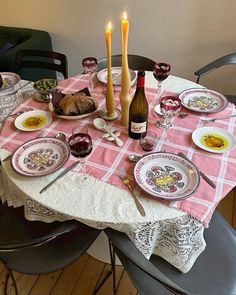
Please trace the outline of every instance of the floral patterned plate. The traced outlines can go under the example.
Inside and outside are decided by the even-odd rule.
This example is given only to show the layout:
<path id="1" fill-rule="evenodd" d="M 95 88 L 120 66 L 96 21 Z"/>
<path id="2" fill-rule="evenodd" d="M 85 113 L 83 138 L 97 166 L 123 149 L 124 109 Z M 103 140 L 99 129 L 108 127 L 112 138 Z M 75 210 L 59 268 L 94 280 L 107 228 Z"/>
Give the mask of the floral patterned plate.
<path id="1" fill-rule="evenodd" d="M 120 84 L 121 86 L 121 67 L 112 67 L 112 79 L 113 85 L 119 86 Z M 105 84 L 107 83 L 107 69 L 104 69 L 99 72 L 98 71 L 97 77 L 99 81 Z M 132 70 L 130 70 L 131 86 L 133 86 L 136 80 L 137 76 L 136 72 Z"/>
<path id="2" fill-rule="evenodd" d="M 21 79 L 19 75 L 11 72 L 0 72 L 0 76 L 1 75 L 3 80 L 3 84 L 1 88 L 0 89 L 1 90 L 5 90 L 9 89 L 20 81 Z"/>
<path id="3" fill-rule="evenodd" d="M 223 95 L 217 92 L 208 89 L 204 89 L 200 88 L 199 89 L 193 88 L 194 89 L 189 89 L 184 91 L 180 93 L 179 97 L 181 100 L 183 106 L 193 111 L 204 113 L 213 113 L 221 111 L 227 106 L 228 102 L 227 98 Z"/>
<path id="4" fill-rule="evenodd" d="M 176 200 L 183 199 L 189 197 L 196 191 L 198 187 L 200 182 L 200 178 L 198 170 L 192 162 L 172 153 L 157 152 L 149 154 L 141 158 L 136 164 L 134 170 L 134 177 L 136 182 L 143 191 L 155 198 L 160 198 L 168 200 Z"/>
<path id="5" fill-rule="evenodd" d="M 11 159 L 11 164 L 14 170 L 18 173 L 24 176 L 29 176 L 33 177 L 38 176 L 43 176 L 51 173 L 59 169 L 68 160 L 70 153 L 70 149 L 67 143 L 62 141 L 62 140 L 51 137 L 43 137 L 41 138 L 37 138 L 27 142 L 20 146 L 14 153 Z"/>

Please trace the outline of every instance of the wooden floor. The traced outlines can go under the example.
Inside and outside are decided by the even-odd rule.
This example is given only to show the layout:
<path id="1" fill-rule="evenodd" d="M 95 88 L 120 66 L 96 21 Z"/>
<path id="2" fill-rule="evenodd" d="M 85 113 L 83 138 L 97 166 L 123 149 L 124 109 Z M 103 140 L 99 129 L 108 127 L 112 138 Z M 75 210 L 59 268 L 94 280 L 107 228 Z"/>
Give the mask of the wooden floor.
<path id="1" fill-rule="evenodd" d="M 109 266 L 96 260 L 87 254 L 84 254 L 80 259 L 68 267 L 60 271 L 46 275 L 36 276 L 38 275 L 30 275 L 30 276 L 14 273 L 19 290 L 19 295 L 92 295 L 93 290 L 95 289 L 96 283 L 102 279 L 110 268 Z M 236 203 L 235 192 L 233 191 L 222 201 L 218 207 L 218 211 L 225 217 L 232 226 L 236 229 Z M 121 266 L 117 266 L 117 281 L 119 282 L 117 295 L 136 295 L 137 291 L 133 286 L 127 275 Z M 97 295 L 112 295 L 112 278 L 110 277 L 109 279 L 99 291 Z M 3 295 L 3 286 L 6 274 L 2 264 L 0 264 L 0 295 Z M 13 295 L 14 293 L 12 287 L 8 290 L 8 295 Z"/>

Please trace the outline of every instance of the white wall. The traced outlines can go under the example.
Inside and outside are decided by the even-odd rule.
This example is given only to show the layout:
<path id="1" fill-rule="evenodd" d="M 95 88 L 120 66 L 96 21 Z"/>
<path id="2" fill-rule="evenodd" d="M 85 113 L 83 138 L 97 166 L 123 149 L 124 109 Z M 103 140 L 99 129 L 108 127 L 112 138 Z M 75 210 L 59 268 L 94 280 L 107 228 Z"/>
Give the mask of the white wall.
<path id="1" fill-rule="evenodd" d="M 127 10 L 130 21 L 129 48 L 129 53 L 144 55 L 155 60 L 165 60 L 172 64 L 172 74 L 187 78 L 196 81 L 193 72 L 203 65 L 219 56 L 236 51 L 235 22 L 236 0 L 131 0 L 127 1 L 117 0 L 9 0 L 1 0 L 0 17 L 0 24 L 6 26 L 13 26 L 34 28 L 48 31 L 52 36 L 54 50 L 65 53 L 69 59 L 69 71 L 72 76 L 81 70 L 81 61 L 83 57 L 92 56 L 99 58 L 106 56 L 105 37 L 105 27 L 109 19 L 113 22 L 112 54 L 116 54 L 121 52 L 120 20 L 123 10 Z M 206 84 L 210 87 L 224 92 L 232 92 L 235 88 L 234 79 L 236 68 L 230 66 L 225 70 L 213 75 L 206 79 L 202 80 L 202 84 Z"/>

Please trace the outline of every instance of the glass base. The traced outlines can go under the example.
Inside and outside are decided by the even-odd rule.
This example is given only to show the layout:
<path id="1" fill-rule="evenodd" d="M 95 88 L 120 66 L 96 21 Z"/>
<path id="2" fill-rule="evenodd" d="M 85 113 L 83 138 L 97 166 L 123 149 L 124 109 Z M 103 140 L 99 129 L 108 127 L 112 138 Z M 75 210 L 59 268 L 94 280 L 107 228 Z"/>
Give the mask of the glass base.
<path id="1" fill-rule="evenodd" d="M 76 179 L 76 186 L 80 189 L 88 189 L 90 188 L 95 184 L 96 180 L 94 177 L 86 174 L 79 174 L 79 177 L 77 181 Z"/>
<path id="2" fill-rule="evenodd" d="M 157 126 L 155 127 L 162 128 L 163 129 L 167 127 L 165 123 L 160 121 L 157 121 L 155 125 Z M 172 126 L 171 122 L 168 126 L 168 128 L 172 127 Z"/>

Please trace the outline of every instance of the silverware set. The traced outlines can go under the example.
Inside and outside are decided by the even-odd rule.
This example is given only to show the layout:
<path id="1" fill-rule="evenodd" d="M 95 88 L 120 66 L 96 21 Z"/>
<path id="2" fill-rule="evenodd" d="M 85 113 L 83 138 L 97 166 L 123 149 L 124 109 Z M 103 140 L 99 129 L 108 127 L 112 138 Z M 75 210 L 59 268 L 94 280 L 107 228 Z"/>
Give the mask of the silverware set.
<path id="1" fill-rule="evenodd" d="M 66 169 L 63 171 L 55 178 L 50 182 L 42 189 L 41 189 L 40 193 L 41 193 L 47 190 L 52 184 L 65 175 L 74 168 L 80 163 L 80 160 L 77 161 L 72 164 Z"/>
<path id="2" fill-rule="evenodd" d="M 215 189 L 216 187 L 216 185 L 210 180 L 208 176 L 201 171 L 196 165 L 197 164 L 193 164 L 197 167 L 197 169 L 200 175 L 209 185 Z M 179 152 L 178 155 L 185 159 L 189 161 L 191 161 L 186 155 L 181 152 Z"/>
<path id="3" fill-rule="evenodd" d="M 130 185 L 130 182 L 126 172 L 124 168 L 122 167 L 119 172 L 119 175 L 124 184 L 127 186 L 133 198 L 137 208 L 139 212 L 142 216 L 146 216 L 146 215 L 145 211 L 143 207 L 139 201 L 134 191 Z"/>
<path id="4" fill-rule="evenodd" d="M 205 123 L 214 122 L 218 120 L 222 120 L 231 118 L 232 117 L 236 117 L 236 114 L 231 115 L 222 117 L 221 117 L 209 119 L 200 119 L 201 121 Z"/>
<path id="5" fill-rule="evenodd" d="M 14 91 L 10 93 L 7 93 L 7 94 L 2 97 L 5 97 L 11 95 L 17 94 L 19 90 L 23 88 L 32 83 L 33 82 L 29 81 L 28 82 L 22 85 L 17 89 Z"/>

